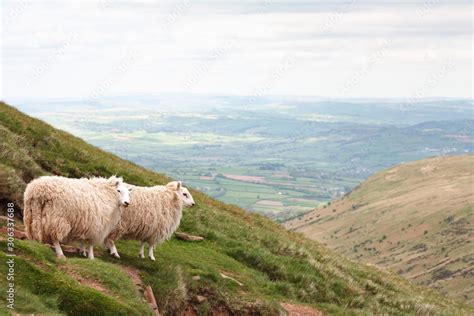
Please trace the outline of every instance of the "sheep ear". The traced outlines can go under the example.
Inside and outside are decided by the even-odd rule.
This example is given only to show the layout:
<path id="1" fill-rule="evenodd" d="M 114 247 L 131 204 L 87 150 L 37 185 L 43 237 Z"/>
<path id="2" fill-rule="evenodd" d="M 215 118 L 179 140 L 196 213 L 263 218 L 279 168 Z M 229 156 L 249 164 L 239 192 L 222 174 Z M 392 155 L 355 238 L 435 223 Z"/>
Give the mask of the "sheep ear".
<path id="1" fill-rule="evenodd" d="M 174 190 L 179 190 L 180 186 L 180 183 L 177 181 L 173 181 L 169 183 L 165 186 L 167 187 Z"/>
<path id="2" fill-rule="evenodd" d="M 182 183 L 183 182 L 179 181 L 177 183 L 177 190 L 181 189 L 182 185 Z"/>

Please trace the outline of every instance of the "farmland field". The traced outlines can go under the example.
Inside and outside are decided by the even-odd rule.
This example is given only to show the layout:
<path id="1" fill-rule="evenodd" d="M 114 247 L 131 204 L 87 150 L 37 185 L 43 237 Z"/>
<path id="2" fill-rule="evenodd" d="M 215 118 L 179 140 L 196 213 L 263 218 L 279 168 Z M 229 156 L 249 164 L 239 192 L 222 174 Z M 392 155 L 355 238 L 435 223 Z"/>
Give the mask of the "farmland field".
<path id="1" fill-rule="evenodd" d="M 245 98 L 195 95 L 189 96 L 164 95 L 152 97 L 135 96 L 111 98 L 99 100 L 49 100 L 42 102 L 17 101 L 21 109 L 48 122 L 54 126 L 68 131 L 99 147 L 144 166 L 182 180 L 187 184 L 227 203 L 237 204 L 251 211 L 261 213 L 280 221 L 302 214 L 343 195 L 376 171 L 404 162 L 437 155 L 461 154 L 473 151 L 473 137 L 472 102 L 464 100 L 430 100 L 407 106 L 403 102 L 389 101 L 357 101 L 351 102 L 329 101 L 307 98 L 257 98 L 251 106 L 240 106 L 248 103 Z"/>

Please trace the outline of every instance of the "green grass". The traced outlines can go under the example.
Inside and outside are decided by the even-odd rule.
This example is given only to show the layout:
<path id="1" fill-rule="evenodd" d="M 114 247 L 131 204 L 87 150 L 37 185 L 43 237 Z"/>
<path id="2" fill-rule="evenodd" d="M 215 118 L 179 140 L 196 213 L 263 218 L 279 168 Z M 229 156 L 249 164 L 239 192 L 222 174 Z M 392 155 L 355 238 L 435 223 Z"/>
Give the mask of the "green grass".
<path id="1" fill-rule="evenodd" d="M 137 290 L 136 286 L 121 268 L 115 265 L 99 260 L 93 261 L 82 258 L 74 258 L 67 261 L 61 268 L 64 269 L 68 272 L 72 271 L 88 279 L 96 280 L 110 291 L 111 295 L 117 300 L 125 303 L 142 314 L 149 312 L 147 307 L 144 303 L 140 293 Z"/>
<path id="2" fill-rule="evenodd" d="M 138 269 L 145 284 L 152 286 L 162 315 L 174 315 L 188 305 L 197 294 L 206 296 L 209 302 L 198 307 L 202 313 L 220 308 L 235 314 L 276 314 L 280 312 L 279 302 L 290 302 L 312 306 L 335 315 L 415 314 L 422 308 L 436 314 L 468 314 L 472 311 L 427 289 L 413 285 L 393 274 L 349 261 L 298 234 L 286 231 L 278 224 L 262 216 L 249 213 L 238 207 L 225 204 L 193 190 L 196 206 L 185 211 L 180 230 L 205 237 L 205 242 L 190 243 L 173 239 L 158 247 L 155 252 L 156 262 L 138 259 L 138 243 L 134 241 L 120 241 L 117 248 L 123 257 L 119 260 L 109 257 L 104 250 L 97 249 L 98 258 L 94 263 L 71 254 L 65 262 L 57 262 L 50 247 L 29 241 L 17 241 L 16 275 L 18 294 L 17 311 L 24 313 L 41 313 L 135 315 L 148 313 L 147 307 L 119 265 L 125 265 Z M 1 186 L 1 201 L 13 201 L 21 207 L 21 193 L 27 182 L 41 174 L 58 174 L 71 177 L 121 175 L 129 183 L 140 185 L 164 184 L 169 178 L 145 169 L 92 146 L 77 138 L 21 113 L 6 104 L 0 104 L 0 126 L 2 133 L 0 164 L 4 173 L 9 175 L 13 185 Z M 73 278 L 74 274 L 97 281 L 107 291 L 101 292 L 80 283 Z M 243 286 L 222 277 L 221 273 L 238 280 Z M 5 265 L 1 264 L 1 279 L 5 280 Z M 5 255 L 0 252 L 0 260 L 4 263 Z M 200 275 L 200 280 L 193 280 L 194 275 Z M 6 312 L 3 303 L 0 311 Z"/>
<path id="3" fill-rule="evenodd" d="M 19 294 L 16 301 L 16 311 L 23 313 L 53 312 L 57 313 L 91 315 L 142 315 L 148 313 L 148 309 L 137 294 L 133 294 L 136 302 L 132 302 L 131 294 L 134 293 L 122 287 L 121 292 L 127 300 L 114 298 L 81 284 L 61 270 L 61 266 L 74 264 L 74 260 L 65 264 L 56 262 L 50 249 L 46 246 L 31 242 L 16 241 L 17 255 L 15 259 L 15 280 L 16 290 Z M 80 265 L 89 264 L 89 268 L 106 278 L 105 273 L 116 267 L 104 267 L 99 263 L 81 263 Z M 1 264 L 2 275 L 6 275 L 7 265 Z M 0 253 L 0 260 L 4 262 L 8 259 L 4 253 Z M 1 246 L 6 247 L 5 242 L 1 241 Z M 1 308 L 5 309 L 6 304 L 4 301 Z M 127 280 L 126 276 L 122 275 L 123 280 Z"/>

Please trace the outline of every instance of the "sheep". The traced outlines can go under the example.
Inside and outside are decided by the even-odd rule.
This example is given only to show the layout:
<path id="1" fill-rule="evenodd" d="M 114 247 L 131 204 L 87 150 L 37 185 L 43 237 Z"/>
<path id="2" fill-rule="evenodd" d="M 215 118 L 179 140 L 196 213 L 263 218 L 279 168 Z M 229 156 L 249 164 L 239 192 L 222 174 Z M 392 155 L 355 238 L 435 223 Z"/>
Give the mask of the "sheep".
<path id="1" fill-rule="evenodd" d="M 105 238 L 119 221 L 122 208 L 120 206 L 126 207 L 130 204 L 129 190 L 121 178 L 113 176 L 109 178 L 73 179 L 56 176 L 43 176 L 32 181 L 27 185 L 24 195 L 24 221 L 28 238 L 40 242 L 53 244 L 58 259 L 66 259 L 59 244 L 77 240 L 89 242 L 89 259 L 94 259 L 93 244 L 103 244 Z"/>
<path id="2" fill-rule="evenodd" d="M 154 248 L 157 244 L 169 239 L 179 225 L 182 215 L 183 206 L 191 206 L 195 205 L 193 198 L 187 189 L 183 187 L 181 181 L 173 181 L 164 186 L 144 187 L 133 186 L 132 204 L 128 209 L 123 209 L 121 219 L 118 224 L 111 232 L 105 240 L 105 244 L 109 249 L 111 255 L 120 258 L 114 242 L 120 238 L 133 239 L 141 241 L 141 245 L 139 253 L 139 258 L 144 258 L 144 253 L 145 241 L 149 246 L 148 257 L 155 262 L 154 252 Z"/>

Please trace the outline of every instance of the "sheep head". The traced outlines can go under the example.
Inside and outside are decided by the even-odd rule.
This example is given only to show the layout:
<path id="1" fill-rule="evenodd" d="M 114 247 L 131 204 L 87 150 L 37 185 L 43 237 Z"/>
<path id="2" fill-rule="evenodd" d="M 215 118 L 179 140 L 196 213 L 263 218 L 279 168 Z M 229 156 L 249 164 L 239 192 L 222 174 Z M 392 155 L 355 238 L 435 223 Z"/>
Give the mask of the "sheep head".
<path id="1" fill-rule="evenodd" d="M 179 198 L 183 201 L 183 205 L 189 207 L 196 205 L 192 196 L 187 188 L 183 186 L 181 181 L 174 181 L 167 184 L 166 187 L 176 192 Z"/>

